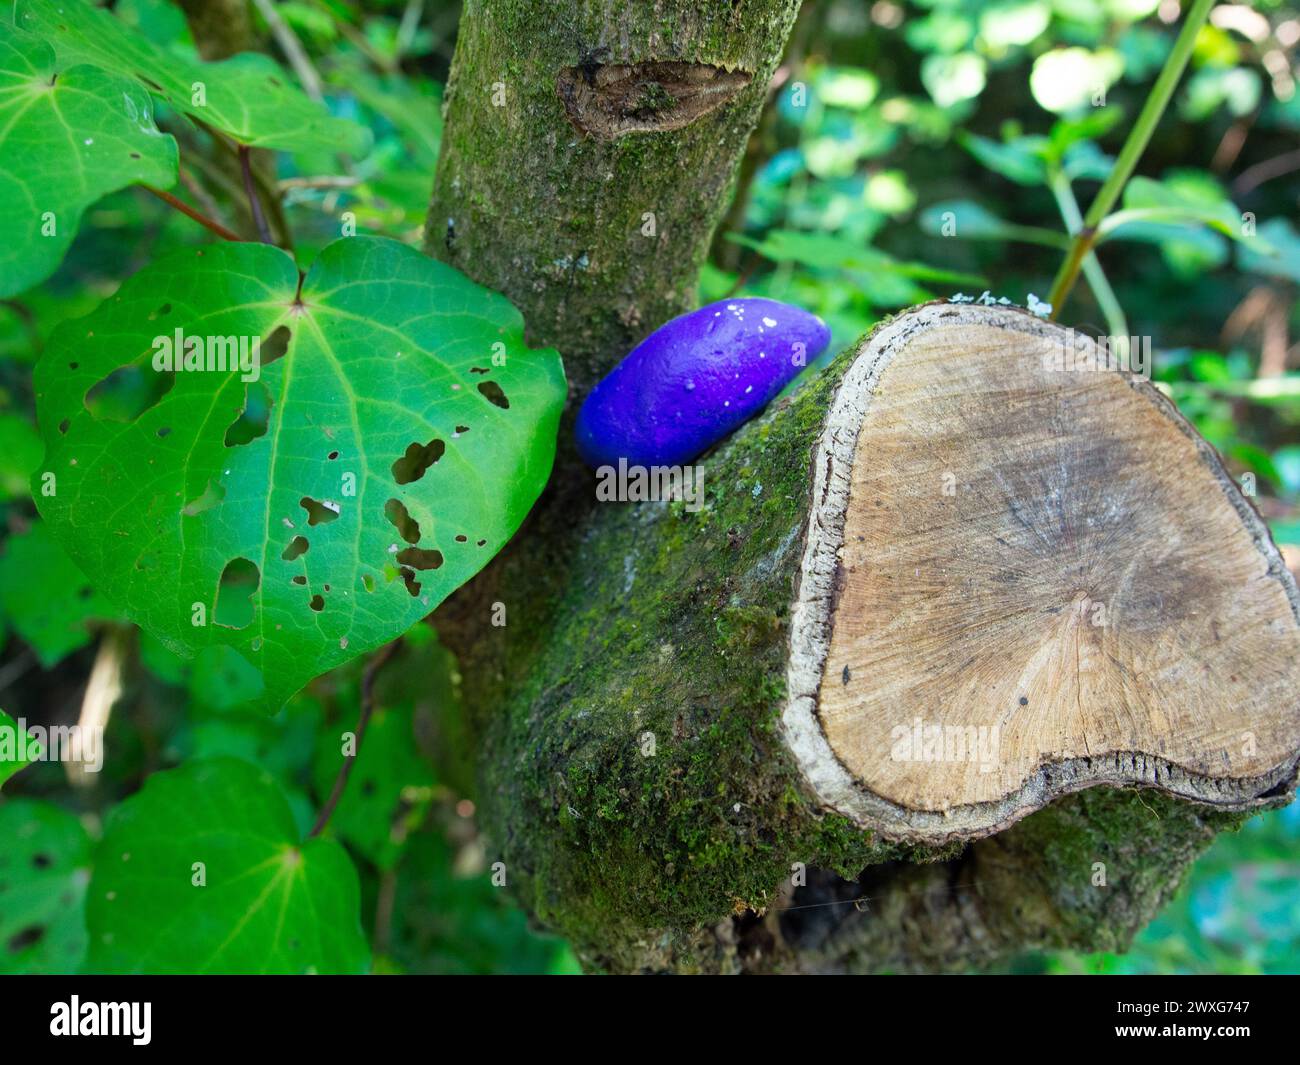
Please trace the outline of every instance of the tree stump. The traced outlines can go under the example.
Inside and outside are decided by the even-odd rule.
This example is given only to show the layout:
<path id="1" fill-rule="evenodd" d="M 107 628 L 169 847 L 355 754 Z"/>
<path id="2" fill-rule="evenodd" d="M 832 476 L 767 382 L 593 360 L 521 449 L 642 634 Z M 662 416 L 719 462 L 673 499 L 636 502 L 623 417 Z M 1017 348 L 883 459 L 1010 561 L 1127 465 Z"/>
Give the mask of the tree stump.
<path id="1" fill-rule="evenodd" d="M 702 460 L 705 501 L 604 504 L 571 509 L 566 553 L 521 544 L 492 580 L 512 612 L 505 628 L 448 626 L 480 750 L 484 825 L 515 889 L 542 921 L 569 936 L 589 966 L 620 971 L 824 971 L 969 967 L 1030 947 L 1120 948 L 1153 914 L 1215 833 L 1291 796 L 1300 759 L 1300 599 L 1265 526 L 1206 444 L 1150 382 L 1121 371 L 1079 369 L 1097 356 L 1091 342 L 1018 310 L 935 303 L 892 319 Z"/>

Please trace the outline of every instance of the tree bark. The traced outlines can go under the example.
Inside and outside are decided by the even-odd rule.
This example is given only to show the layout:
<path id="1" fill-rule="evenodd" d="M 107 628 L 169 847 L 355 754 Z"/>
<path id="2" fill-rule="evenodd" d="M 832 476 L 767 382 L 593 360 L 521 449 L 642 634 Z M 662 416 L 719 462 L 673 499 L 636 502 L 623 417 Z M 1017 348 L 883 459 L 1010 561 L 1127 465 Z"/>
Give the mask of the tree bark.
<path id="1" fill-rule="evenodd" d="M 426 250 L 510 298 L 525 316 L 529 342 L 560 348 L 574 395 L 582 396 L 640 339 L 664 321 L 694 306 L 698 276 L 715 226 L 725 210 L 732 181 L 797 10 L 798 0 L 620 2 L 615 0 L 470 0 L 465 6 L 444 105 L 447 120 L 426 232 Z"/>
<path id="2" fill-rule="evenodd" d="M 1191 776 L 1164 755 L 1165 732 L 1135 734 L 1145 745 L 1096 753 L 1044 738 L 1044 761 L 1021 780 L 1012 770 L 997 795 L 879 802 L 870 772 L 831 787 L 806 738 L 819 728 L 839 763 L 866 756 L 821 718 L 822 671 L 840 685 L 839 662 L 824 651 L 809 686 L 807 618 L 824 599 L 826 643 L 849 579 L 811 547 L 828 525 L 828 509 L 870 461 L 850 456 L 866 416 L 843 419 L 844 406 L 872 394 L 881 339 L 955 313 L 974 329 L 1004 330 L 1012 347 L 1055 328 L 945 307 L 924 308 L 845 352 L 825 371 L 705 457 L 702 506 L 683 501 L 594 505 L 594 484 L 563 437 L 552 485 L 512 545 L 434 616 L 439 633 L 460 662 L 460 691 L 478 762 L 481 822 L 515 893 L 541 922 L 567 936 L 589 967 L 610 971 L 810 972 L 961 969 L 1041 946 L 1120 950 L 1161 905 L 1214 834 L 1289 796 L 1296 775 L 1298 712 L 1290 696 L 1260 725 L 1265 754 L 1239 765 L 1226 724 L 1195 752 Z M 559 346 L 578 399 L 645 333 L 691 304 L 694 280 L 794 12 L 790 3 L 624 5 L 616 2 L 548 3 L 467 3 L 447 97 L 447 126 L 429 223 L 428 250 L 511 297 L 525 313 L 531 343 Z M 1001 469 L 1014 483 L 1003 519 L 1058 540 L 1037 567 L 1044 595 L 1071 581 L 1073 523 L 1036 523 L 1033 477 L 1078 476 L 1105 511 L 1107 479 L 1122 467 L 1035 399 L 1016 411 L 1029 474 Z M 1236 520 L 1234 576 L 1247 572 L 1268 603 L 1242 614 L 1262 642 L 1245 650 L 1257 702 L 1288 681 L 1266 662 L 1270 639 L 1295 642 L 1299 599 L 1264 529 L 1201 444 L 1162 443 L 1197 463 L 1225 528 Z M 1080 609 L 1070 586 L 1044 633 L 1104 662 L 1113 649 L 1074 628 Z M 751 75 L 743 86 L 721 85 L 722 104 L 690 95 L 705 69 Z M 1059 679 L 1032 689 L 1054 706 L 1086 701 L 1080 665 L 1077 690 Z M 1194 570 L 1174 573 L 1179 617 L 1196 626 Z M 934 425 L 906 436 L 914 453 L 964 444 Z M 1120 600 L 1145 626 L 1160 603 L 1124 592 Z M 1154 484 L 1170 453 L 1133 458 Z M 665 236 L 643 243 L 638 220 L 653 210 Z M 900 618 L 894 637 L 903 650 L 926 642 Z M 1189 442 L 1196 434 L 1159 405 L 1132 418 L 1171 418 Z M 911 496 L 904 482 L 885 503 L 903 516 Z M 954 579 L 981 575 L 978 552 Z M 1114 402 L 1113 380 L 1085 387 Z M 1233 588 L 1227 577 L 1210 588 L 1224 602 Z M 872 675 L 859 673 L 853 691 L 871 692 Z M 953 690 L 971 680 L 954 664 Z"/>

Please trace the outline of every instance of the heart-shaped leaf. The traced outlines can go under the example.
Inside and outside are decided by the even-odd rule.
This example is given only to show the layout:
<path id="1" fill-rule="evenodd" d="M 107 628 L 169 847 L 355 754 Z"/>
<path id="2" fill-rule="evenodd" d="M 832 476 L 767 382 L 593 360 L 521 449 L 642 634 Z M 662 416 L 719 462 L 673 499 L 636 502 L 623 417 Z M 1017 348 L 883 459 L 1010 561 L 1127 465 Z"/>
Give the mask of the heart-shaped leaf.
<path id="1" fill-rule="evenodd" d="M 108 12 L 80 0 L 20 0 L 15 6 L 15 23 L 20 29 L 38 34 L 53 46 L 62 62 L 88 63 L 138 79 L 174 108 L 246 145 L 293 151 L 324 148 L 359 154 L 369 145 L 369 131 L 355 123 L 331 116 L 326 108 L 296 89 L 278 65 L 267 56 L 247 52 L 217 63 L 205 63 L 164 50 Z"/>
<path id="2" fill-rule="evenodd" d="M 141 791 L 111 812 L 98 852 L 86 910 L 90 942 L 87 970 L 97 973 L 361 973 L 368 967 L 368 950 L 359 922 L 360 892 L 356 871 L 341 845 L 329 839 L 300 840 L 289 805 L 270 774 L 235 759 L 216 757 L 152 775 Z"/>
<path id="3" fill-rule="evenodd" d="M 89 66 L 57 60 L 49 44 L 27 34 L 7 31 L 0 43 L 0 229 L 0 297 L 15 294 L 48 277 L 57 267 L 78 229 L 83 211 L 104 195 L 137 182 L 169 187 L 178 178 L 176 141 L 160 133 L 152 121 L 150 96 L 136 81 Z"/>
<path id="4" fill-rule="evenodd" d="M 266 683 L 265 704 L 274 709 L 312 677 L 401 634 L 482 567 L 511 537 L 549 477 L 565 386 L 558 354 L 525 347 L 521 317 L 506 300 L 403 244 L 354 236 L 329 245 L 302 279 L 288 254 L 265 244 L 226 244 L 164 258 L 134 277 L 97 310 L 56 330 L 35 373 L 38 414 L 47 449 L 42 472 L 53 474 L 53 494 L 38 494 L 38 506 L 72 557 L 127 614 L 180 654 L 211 644 L 231 645 L 258 668 Z M 188 352 L 178 373 L 167 360 L 171 349 Z"/>

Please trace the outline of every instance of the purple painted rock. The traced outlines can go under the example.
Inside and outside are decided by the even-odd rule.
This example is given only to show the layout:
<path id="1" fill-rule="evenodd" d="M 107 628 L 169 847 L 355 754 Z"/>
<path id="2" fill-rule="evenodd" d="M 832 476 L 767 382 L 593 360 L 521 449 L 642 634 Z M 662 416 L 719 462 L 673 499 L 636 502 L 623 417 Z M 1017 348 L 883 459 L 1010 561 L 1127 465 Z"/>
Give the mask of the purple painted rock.
<path id="1" fill-rule="evenodd" d="M 615 465 L 621 457 L 630 465 L 665 466 L 687 463 L 762 410 L 830 341 L 830 331 L 818 317 L 800 308 L 763 298 L 739 298 L 717 302 L 673 319 L 646 338 L 591 391 L 578 414 L 575 431 L 580 454 L 592 466 Z"/>

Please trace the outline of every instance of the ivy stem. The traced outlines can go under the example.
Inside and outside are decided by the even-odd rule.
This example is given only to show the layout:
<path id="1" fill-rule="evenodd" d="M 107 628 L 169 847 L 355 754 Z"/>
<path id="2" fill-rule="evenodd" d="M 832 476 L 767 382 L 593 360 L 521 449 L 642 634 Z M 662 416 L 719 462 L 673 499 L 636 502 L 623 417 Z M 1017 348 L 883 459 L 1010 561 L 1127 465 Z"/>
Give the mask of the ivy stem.
<path id="1" fill-rule="evenodd" d="M 148 185 L 142 185 L 142 187 L 163 201 L 225 240 L 236 242 L 242 242 L 244 238 L 164 190 Z"/>
<path id="2" fill-rule="evenodd" d="M 1111 337 L 1129 337 L 1127 320 L 1122 307 L 1102 269 L 1095 252 L 1089 250 L 1082 262 L 1082 270 L 1105 318 Z M 1063 171 L 1054 167 L 1049 174 L 1049 186 L 1056 200 L 1059 211 L 1070 234 L 1076 234 L 1083 226 L 1082 215 L 1069 180 Z"/>
<path id="3" fill-rule="evenodd" d="M 246 145 L 241 144 L 238 148 L 238 153 L 245 191 L 249 202 L 251 213 L 260 239 L 263 243 L 274 244 L 255 186 L 251 163 L 251 149 Z"/>
<path id="4" fill-rule="evenodd" d="M 1196 38 L 1215 0 L 1194 0 L 1168 60 L 1157 79 L 1109 175 L 1090 206 L 1083 225 L 1075 235 L 1070 251 L 1057 274 L 1048 297 L 1052 320 L 1058 316 L 1097 237 L 1097 229 L 1119 197 L 1132 174 L 1171 98 L 1191 55 Z"/>
<path id="5" fill-rule="evenodd" d="M 307 837 L 315 838 L 323 831 L 342 796 L 354 764 L 359 754 L 360 746 L 374 707 L 373 687 L 378 673 L 400 648 L 402 641 L 400 637 L 387 645 L 367 662 L 361 682 L 359 717 L 355 733 L 354 751 L 351 756 L 345 755 L 330 793 Z"/>

